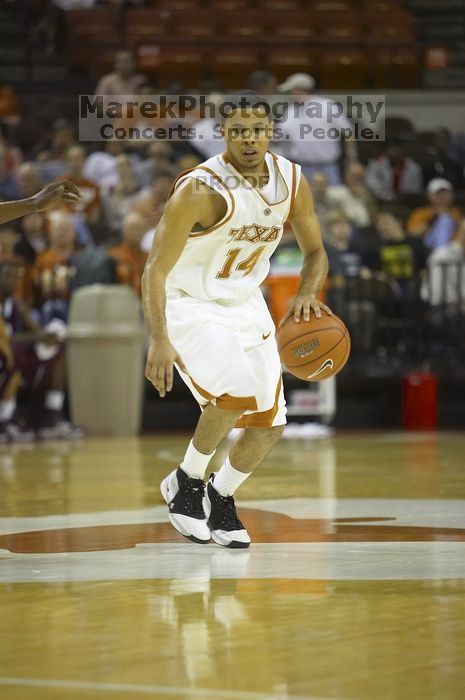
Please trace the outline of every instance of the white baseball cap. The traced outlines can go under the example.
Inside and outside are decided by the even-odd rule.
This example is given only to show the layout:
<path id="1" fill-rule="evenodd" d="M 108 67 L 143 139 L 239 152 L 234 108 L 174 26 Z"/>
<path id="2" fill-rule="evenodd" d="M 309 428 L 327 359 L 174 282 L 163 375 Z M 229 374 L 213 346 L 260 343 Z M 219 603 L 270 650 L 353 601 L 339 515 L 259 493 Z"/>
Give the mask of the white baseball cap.
<path id="1" fill-rule="evenodd" d="M 302 89 L 310 91 L 315 87 L 316 83 L 315 79 L 310 74 L 304 73 L 294 73 L 289 76 L 282 84 L 278 85 L 278 90 L 281 92 L 288 92 L 295 89 Z"/>
<path id="2" fill-rule="evenodd" d="M 453 190 L 452 184 L 447 180 L 443 178 L 433 178 L 428 184 L 426 190 L 428 195 L 435 194 L 442 190 L 454 191 Z"/>

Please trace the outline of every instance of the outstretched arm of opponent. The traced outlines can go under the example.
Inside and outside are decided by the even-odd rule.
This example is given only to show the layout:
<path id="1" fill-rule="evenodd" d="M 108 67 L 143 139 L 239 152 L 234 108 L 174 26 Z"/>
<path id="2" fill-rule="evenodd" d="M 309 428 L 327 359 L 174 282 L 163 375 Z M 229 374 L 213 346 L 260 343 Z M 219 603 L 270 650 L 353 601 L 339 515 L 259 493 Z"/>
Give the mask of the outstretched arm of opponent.
<path id="1" fill-rule="evenodd" d="M 328 307 L 316 298 L 326 278 L 328 270 L 328 262 L 326 252 L 323 245 L 318 218 L 314 209 L 311 188 L 306 178 L 302 174 L 290 222 L 292 229 L 304 257 L 299 290 L 291 305 L 287 314 L 281 321 L 281 325 L 293 315 L 296 322 L 300 322 L 302 316 L 305 321 L 310 320 L 310 312 L 314 312 L 316 317 L 320 318 L 322 309 L 329 314 L 333 313 Z"/>
<path id="2" fill-rule="evenodd" d="M 171 345 L 168 335 L 165 313 L 166 301 L 166 280 L 169 273 L 179 259 L 191 232 L 197 223 L 206 228 L 213 215 L 215 193 L 205 185 L 197 183 L 194 190 L 193 182 L 189 180 L 179 187 L 168 201 L 158 226 L 150 254 L 142 278 L 142 293 L 145 320 L 148 328 L 150 341 L 145 374 L 158 391 L 161 398 L 172 389 L 174 363 L 178 364 L 183 371 L 187 371 L 175 348 Z"/>
<path id="3" fill-rule="evenodd" d="M 26 199 L 10 202 L 0 202 L 0 224 L 2 224 L 33 212 L 41 212 L 57 206 L 62 206 L 69 203 L 74 203 L 79 201 L 81 195 L 79 189 L 71 182 L 66 179 L 56 183 L 52 183 L 48 185 L 35 195 Z"/>

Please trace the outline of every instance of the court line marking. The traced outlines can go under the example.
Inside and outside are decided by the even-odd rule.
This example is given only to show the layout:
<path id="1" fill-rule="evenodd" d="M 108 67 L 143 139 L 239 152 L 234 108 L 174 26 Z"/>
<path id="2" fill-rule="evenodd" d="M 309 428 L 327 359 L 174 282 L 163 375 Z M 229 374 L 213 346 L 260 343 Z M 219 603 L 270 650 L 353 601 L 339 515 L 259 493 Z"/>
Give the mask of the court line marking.
<path id="1" fill-rule="evenodd" d="M 342 698 L 331 698 L 318 696 L 285 695 L 281 692 L 274 694 L 255 692 L 233 691 L 218 689 L 161 686 L 155 685 L 143 685 L 118 683 L 91 682 L 74 680 L 54 679 L 16 678 L 0 677 L 0 685 L 9 686 L 35 687 L 86 690 L 92 690 L 104 692 L 129 692 L 142 694 L 171 695 L 181 695 L 194 697 L 201 696 L 217 699 L 222 698 L 232 700 L 345 700 Z"/>

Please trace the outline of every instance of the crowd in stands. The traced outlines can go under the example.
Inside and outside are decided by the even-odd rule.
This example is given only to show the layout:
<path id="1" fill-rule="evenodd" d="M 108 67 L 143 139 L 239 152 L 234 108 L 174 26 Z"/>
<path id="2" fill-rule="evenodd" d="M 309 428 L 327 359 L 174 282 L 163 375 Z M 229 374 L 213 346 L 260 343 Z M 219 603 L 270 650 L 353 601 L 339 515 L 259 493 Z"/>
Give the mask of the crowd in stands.
<path id="1" fill-rule="evenodd" d="M 45 329 L 49 344 L 59 344 L 53 324 L 67 322 L 70 296 L 77 287 L 96 282 L 126 284 L 140 296 L 142 270 L 176 174 L 194 167 L 208 156 L 199 143 L 187 142 L 111 140 L 97 143 L 78 142 L 77 124 L 51 113 L 48 127 L 37 138 L 27 137 L 30 124 L 24 115 L 13 121 L 0 117 L 0 202 L 34 196 L 46 183 L 67 177 L 81 189 L 82 201 L 49 214 L 34 213 L 0 228 L 0 289 L 4 321 L 0 332 L 1 377 L 7 370 L 5 337 L 23 331 L 24 320 L 17 327 L 8 316 L 9 298 L 15 299 L 28 316 L 27 326 Z M 310 142 L 288 154 L 300 163 L 312 184 L 314 201 L 330 263 L 327 299 L 351 327 L 355 353 L 369 354 L 379 325 L 380 312 L 393 322 L 414 313 L 412 303 L 435 307 L 447 307 L 449 319 L 465 309 L 465 279 L 464 166 L 463 136 L 438 129 L 419 152 L 416 141 L 388 132 L 386 142 L 367 151 L 353 143 L 320 142 L 317 155 Z M 114 72 L 101 78 L 95 92 L 121 92 L 121 81 L 150 94 L 152 88 L 139 79 L 130 55 L 125 50 L 117 55 Z M 273 76 L 262 70 L 250 77 L 249 85 L 266 85 L 298 99 L 315 95 L 314 78 L 296 73 L 279 86 Z M 12 420 L 11 378 L 0 387 L 0 442 L 5 423 Z M 300 255 L 288 229 L 272 263 L 272 273 L 286 265 L 290 252 Z M 61 411 L 63 386 L 51 383 L 46 390 L 53 396 L 49 403 Z M 224 149 L 217 141 L 212 144 L 220 152 Z M 74 427 L 68 427 L 70 437 Z"/>

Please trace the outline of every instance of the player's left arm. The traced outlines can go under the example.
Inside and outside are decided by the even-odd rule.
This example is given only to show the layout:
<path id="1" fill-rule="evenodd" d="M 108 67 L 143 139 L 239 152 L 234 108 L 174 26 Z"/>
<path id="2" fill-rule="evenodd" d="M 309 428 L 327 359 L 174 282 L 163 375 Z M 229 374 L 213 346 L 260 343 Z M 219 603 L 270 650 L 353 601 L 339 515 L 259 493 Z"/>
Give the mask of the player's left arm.
<path id="1" fill-rule="evenodd" d="M 0 225 L 33 212 L 42 212 L 54 207 L 62 206 L 66 204 L 78 202 L 81 197 L 81 193 L 74 183 L 67 180 L 63 180 L 56 183 L 52 183 L 48 185 L 35 195 L 26 199 L 16 201 L 0 203 Z"/>
<path id="2" fill-rule="evenodd" d="M 296 322 L 300 321 L 303 315 L 304 322 L 310 320 L 310 314 L 312 310 L 317 318 L 321 317 L 321 309 L 331 315 L 331 310 L 323 303 L 316 298 L 328 274 L 328 261 L 326 252 L 324 248 L 318 218 L 314 209 L 311 188 L 306 178 L 302 174 L 296 197 L 290 223 L 298 244 L 304 255 L 304 261 L 301 273 L 301 280 L 298 292 L 292 302 L 288 312 L 281 323 L 285 322 L 292 314 Z"/>

